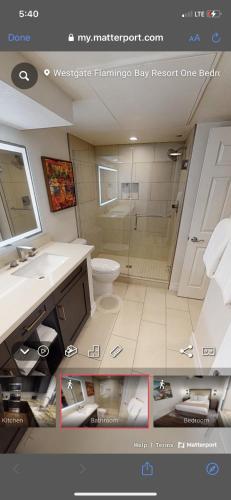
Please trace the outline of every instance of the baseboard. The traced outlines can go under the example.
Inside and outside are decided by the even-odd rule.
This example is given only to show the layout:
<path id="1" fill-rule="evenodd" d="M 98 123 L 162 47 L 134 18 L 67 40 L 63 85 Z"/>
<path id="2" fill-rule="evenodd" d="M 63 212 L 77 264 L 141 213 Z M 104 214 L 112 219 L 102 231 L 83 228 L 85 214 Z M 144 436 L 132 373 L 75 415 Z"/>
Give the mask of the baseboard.
<path id="1" fill-rule="evenodd" d="M 95 302 L 91 304 L 91 316 L 93 316 L 96 310 L 96 303 Z"/>

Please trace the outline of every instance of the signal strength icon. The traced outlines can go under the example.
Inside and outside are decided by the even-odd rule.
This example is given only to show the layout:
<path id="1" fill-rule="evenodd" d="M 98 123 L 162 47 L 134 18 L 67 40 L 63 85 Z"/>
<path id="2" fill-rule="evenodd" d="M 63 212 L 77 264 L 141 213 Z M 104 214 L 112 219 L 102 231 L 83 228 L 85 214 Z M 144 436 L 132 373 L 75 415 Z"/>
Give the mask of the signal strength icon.
<path id="1" fill-rule="evenodd" d="M 181 14 L 181 17 L 185 18 L 189 18 L 193 17 L 194 14 L 193 11 L 188 11 L 188 12 Z"/>

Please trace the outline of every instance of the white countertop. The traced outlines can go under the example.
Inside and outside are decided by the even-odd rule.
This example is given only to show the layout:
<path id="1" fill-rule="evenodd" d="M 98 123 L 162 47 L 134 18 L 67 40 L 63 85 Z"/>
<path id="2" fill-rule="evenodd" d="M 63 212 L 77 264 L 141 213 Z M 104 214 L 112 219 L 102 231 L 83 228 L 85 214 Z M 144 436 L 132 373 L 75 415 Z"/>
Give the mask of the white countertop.
<path id="1" fill-rule="evenodd" d="M 5 267 L 0 270 L 0 344 L 49 296 L 71 273 L 79 264 L 85 260 L 88 255 L 94 250 L 94 246 L 84 245 L 78 245 L 66 243 L 51 242 L 39 248 L 35 257 L 29 259 L 26 263 L 22 263 L 17 268 L 9 269 L 9 266 Z M 66 256 L 67 260 L 42 280 L 15 276 L 12 274 L 17 270 L 35 259 L 45 253 Z"/>
<path id="2" fill-rule="evenodd" d="M 86 404 L 84 407 L 78 410 L 76 408 L 71 412 L 66 415 L 64 415 L 65 411 L 62 410 L 62 426 L 65 427 L 80 427 L 95 411 L 98 407 L 98 405 L 96 404 Z"/>

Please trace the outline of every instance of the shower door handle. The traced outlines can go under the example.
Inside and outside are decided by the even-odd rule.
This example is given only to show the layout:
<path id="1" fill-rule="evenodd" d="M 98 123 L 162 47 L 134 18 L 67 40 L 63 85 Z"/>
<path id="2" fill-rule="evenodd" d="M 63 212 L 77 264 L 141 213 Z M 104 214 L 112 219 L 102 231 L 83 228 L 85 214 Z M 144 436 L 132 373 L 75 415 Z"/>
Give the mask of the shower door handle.
<path id="1" fill-rule="evenodd" d="M 191 242 L 196 243 L 203 242 L 206 240 L 200 239 L 199 239 L 195 236 L 194 235 L 191 239 Z"/>
<path id="2" fill-rule="evenodd" d="M 137 230 L 138 216 L 136 213 L 135 217 L 135 221 L 134 230 Z"/>

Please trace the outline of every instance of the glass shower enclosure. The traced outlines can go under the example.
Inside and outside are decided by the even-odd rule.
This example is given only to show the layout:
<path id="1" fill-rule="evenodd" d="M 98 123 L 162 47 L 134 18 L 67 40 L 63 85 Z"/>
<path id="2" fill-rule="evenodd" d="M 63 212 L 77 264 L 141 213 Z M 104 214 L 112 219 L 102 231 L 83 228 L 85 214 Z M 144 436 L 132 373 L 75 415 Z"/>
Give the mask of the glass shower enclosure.
<path id="1" fill-rule="evenodd" d="M 106 258 L 118 261 L 121 266 L 121 275 L 127 278 L 158 282 L 167 286 L 169 282 L 180 220 L 187 177 L 187 170 L 182 169 L 183 161 L 181 156 L 174 161 L 167 156 L 169 149 L 174 148 L 178 149 L 181 143 L 164 143 L 93 146 L 73 136 L 69 137 L 70 150 L 75 172 L 78 204 L 77 211 L 79 235 L 95 246 L 94 257 Z"/>

